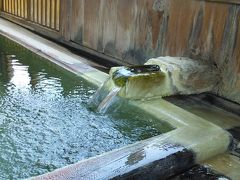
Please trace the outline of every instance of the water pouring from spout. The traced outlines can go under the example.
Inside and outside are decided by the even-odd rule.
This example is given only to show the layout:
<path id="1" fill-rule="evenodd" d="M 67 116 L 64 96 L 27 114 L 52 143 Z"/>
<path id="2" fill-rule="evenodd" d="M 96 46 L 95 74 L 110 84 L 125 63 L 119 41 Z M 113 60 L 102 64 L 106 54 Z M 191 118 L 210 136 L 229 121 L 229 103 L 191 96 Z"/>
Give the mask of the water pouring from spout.
<path id="1" fill-rule="evenodd" d="M 121 95 L 124 94 L 125 88 L 127 83 L 130 78 L 134 77 L 143 76 L 147 76 L 152 73 L 156 73 L 160 71 L 160 67 L 156 65 L 147 65 L 143 66 L 122 67 L 115 68 L 112 68 L 110 73 L 110 77 L 97 91 L 91 100 L 90 104 L 93 105 L 94 109 L 98 111 L 100 113 L 104 114 L 108 112 L 113 109 L 113 110 L 120 106 L 121 106 L 121 102 L 119 98 L 119 96 L 121 97 L 125 97 Z M 134 91 L 134 86 L 132 90 Z"/>
<path id="2" fill-rule="evenodd" d="M 103 100 L 99 105 L 97 109 L 97 111 L 103 114 L 105 114 L 108 110 L 117 100 L 117 97 L 116 99 L 118 92 L 121 90 L 119 89 L 121 88 L 117 87 L 113 89 L 109 92 L 109 93 Z"/>

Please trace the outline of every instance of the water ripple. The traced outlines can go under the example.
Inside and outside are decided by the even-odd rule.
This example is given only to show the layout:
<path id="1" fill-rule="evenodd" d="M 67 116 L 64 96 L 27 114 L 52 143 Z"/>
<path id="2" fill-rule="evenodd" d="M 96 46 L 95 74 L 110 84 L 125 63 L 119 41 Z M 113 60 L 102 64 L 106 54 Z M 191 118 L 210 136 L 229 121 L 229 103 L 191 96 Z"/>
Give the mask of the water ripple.
<path id="1" fill-rule="evenodd" d="M 8 41 L 2 43 L 4 39 L 0 38 L 0 47 L 7 49 L 9 54 L 11 48 L 11 55 L 5 55 L 1 52 L 0 59 L 0 179 L 16 179 L 39 175 L 92 156 L 121 147 L 125 145 L 164 132 L 159 127 L 159 122 L 153 121 L 149 124 L 151 117 L 139 114 L 139 112 L 134 113 L 133 108 L 126 112 L 122 110 L 111 115 L 101 115 L 91 111 L 87 107 L 87 103 L 96 89 L 79 78 L 56 67 L 17 45 L 13 45 Z"/>

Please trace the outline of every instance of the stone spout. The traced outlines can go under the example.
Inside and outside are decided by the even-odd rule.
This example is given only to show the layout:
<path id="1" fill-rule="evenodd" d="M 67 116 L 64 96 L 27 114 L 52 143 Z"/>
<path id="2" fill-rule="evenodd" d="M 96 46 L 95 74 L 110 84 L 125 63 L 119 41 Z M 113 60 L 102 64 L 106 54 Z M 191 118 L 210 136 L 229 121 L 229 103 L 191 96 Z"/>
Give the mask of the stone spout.
<path id="1" fill-rule="evenodd" d="M 217 84 L 218 80 L 218 74 L 217 70 L 213 65 L 194 60 L 188 58 L 172 57 L 158 57 L 160 58 L 150 59 L 144 66 L 122 67 L 116 67 L 112 68 L 110 72 L 110 76 L 109 80 L 105 84 L 110 92 L 114 87 L 119 87 L 120 89 L 118 93 L 119 96 L 128 99 L 142 99 L 184 94 L 184 95 L 193 94 L 198 94 L 211 91 Z"/>

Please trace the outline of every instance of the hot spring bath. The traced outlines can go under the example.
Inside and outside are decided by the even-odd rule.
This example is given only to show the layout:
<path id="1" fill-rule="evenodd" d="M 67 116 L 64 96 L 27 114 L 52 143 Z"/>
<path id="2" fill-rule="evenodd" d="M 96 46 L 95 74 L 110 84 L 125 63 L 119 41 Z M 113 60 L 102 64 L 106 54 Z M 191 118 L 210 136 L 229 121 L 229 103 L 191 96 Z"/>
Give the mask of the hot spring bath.
<path id="1" fill-rule="evenodd" d="M 223 129 L 161 98 L 141 101 L 131 101 L 124 103 L 120 108 L 114 104 L 105 116 L 89 109 L 88 103 L 90 98 L 101 84 L 110 76 L 94 68 L 96 65 L 89 66 L 89 61 L 73 54 L 66 49 L 13 24 L 0 19 L 0 33 L 48 60 L 42 58 L 1 36 L 0 47 L 1 52 L 0 95 L 0 179 L 14 179 L 25 178 L 41 174 L 44 174 L 30 179 L 95 179 L 128 178 L 168 178 L 185 171 L 197 164 L 222 153 L 225 153 L 232 143 L 232 139 L 229 133 Z M 104 102 L 102 107 L 103 113 L 107 107 Z M 171 127 L 163 122 L 170 123 Z M 93 84 L 86 83 L 83 79 Z M 53 170 L 60 167 L 64 167 L 53 171 Z"/>
<path id="2" fill-rule="evenodd" d="M 111 113 L 104 115 L 91 111 L 88 107 L 88 102 L 90 98 L 95 92 L 97 87 L 72 74 L 44 59 L 38 56 L 26 49 L 2 36 L 0 36 L 0 179 L 14 179 L 25 178 L 42 174 L 96 155 L 151 137 L 173 130 L 168 124 L 164 123 L 149 115 L 127 104 Z"/>

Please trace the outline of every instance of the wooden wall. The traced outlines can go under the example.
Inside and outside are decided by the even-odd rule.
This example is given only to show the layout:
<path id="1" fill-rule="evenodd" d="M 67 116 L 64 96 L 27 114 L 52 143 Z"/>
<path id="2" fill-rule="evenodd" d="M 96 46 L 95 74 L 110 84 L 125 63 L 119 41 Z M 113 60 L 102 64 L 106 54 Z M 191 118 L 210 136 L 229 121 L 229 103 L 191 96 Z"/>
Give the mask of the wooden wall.
<path id="1" fill-rule="evenodd" d="M 61 5 L 59 18 L 58 33 L 50 33 L 46 30 L 35 28 L 35 30 L 46 35 L 73 47 L 78 48 L 97 55 L 116 60 L 121 63 L 136 64 L 144 64 L 149 58 L 161 56 L 186 56 L 203 61 L 208 61 L 214 63 L 218 68 L 221 73 L 222 79 L 215 91 L 218 94 L 236 101 L 240 102 L 240 23 L 240 0 L 139 0 L 60 0 Z M 1 15 L 7 18 L 7 14 L 1 13 Z"/>
<path id="2" fill-rule="evenodd" d="M 70 24 L 71 30 L 71 41 L 105 54 L 133 64 L 142 64 L 149 58 L 161 55 L 189 56 L 204 57 L 204 59 L 209 59 L 209 56 L 217 55 L 221 51 L 215 52 L 220 48 L 226 25 L 231 26 L 226 22 L 230 21 L 238 5 L 234 4 L 227 4 L 212 2 L 208 2 L 193 0 L 103 0 L 72 0 L 71 20 Z M 212 53 L 212 48 L 216 48 Z M 210 47 L 212 45 L 215 47 Z"/>
<path id="3" fill-rule="evenodd" d="M 161 56 L 185 56 L 204 61 L 210 61 L 217 66 L 221 74 L 222 81 L 216 89 L 215 92 L 221 95 L 236 101 L 240 102 L 240 23 L 240 1 L 236 0 L 230 1 L 221 1 L 175 0 L 102 0 L 98 1 L 92 0 L 73 0 L 72 10 L 71 33 L 71 41 L 99 52 L 131 64 L 143 64 L 149 58 Z"/>
<path id="4" fill-rule="evenodd" d="M 2 3 L 3 7 L 2 12 L 8 14 L 9 16 L 13 16 L 20 19 L 25 19 L 25 20 L 53 30 L 59 30 L 60 18 L 60 0 L 2 0 Z"/>

